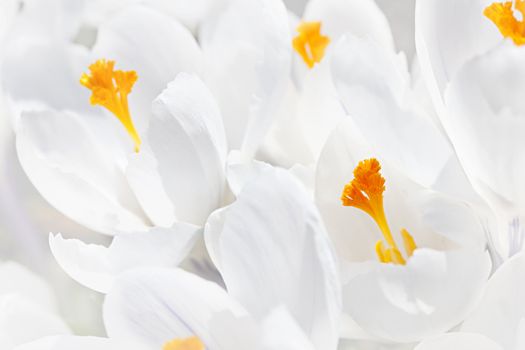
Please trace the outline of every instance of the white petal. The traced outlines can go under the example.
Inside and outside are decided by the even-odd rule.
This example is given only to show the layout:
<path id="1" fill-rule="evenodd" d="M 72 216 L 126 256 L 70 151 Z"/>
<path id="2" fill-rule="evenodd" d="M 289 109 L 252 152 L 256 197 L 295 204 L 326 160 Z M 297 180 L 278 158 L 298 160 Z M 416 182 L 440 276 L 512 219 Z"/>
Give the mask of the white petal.
<path id="1" fill-rule="evenodd" d="M 207 226 L 205 234 L 210 255 L 216 260 L 229 292 L 240 301 L 252 313 L 260 319 L 276 306 L 284 304 L 317 348 L 334 348 L 337 340 L 337 324 L 340 311 L 339 296 L 339 282 L 333 252 L 320 217 L 308 194 L 298 181 L 291 175 L 282 170 L 275 169 L 264 173 L 246 184 L 234 203 L 227 208 Z"/>
<path id="2" fill-rule="evenodd" d="M 484 252 L 463 250 L 444 253 L 422 248 L 416 250 L 405 266 L 376 263 L 368 266 L 368 271 L 358 272 L 344 287 L 344 309 L 366 331 L 378 337 L 393 341 L 404 342 L 417 341 L 429 336 L 437 335 L 454 327 L 464 319 L 476 305 L 480 298 L 491 268 L 489 259 Z"/>
<path id="3" fill-rule="evenodd" d="M 76 239 L 64 239 L 60 234 L 55 236 L 50 235 L 49 240 L 52 253 L 62 269 L 78 282 L 94 290 L 105 293 L 110 290 L 116 276 L 126 271 L 137 267 L 150 266 L 161 266 L 170 267 L 178 265 L 188 254 L 198 236 L 198 228 L 194 226 L 180 223 L 170 228 L 155 228 L 143 233 L 134 233 L 116 236 L 108 248 L 101 245 L 88 244 Z"/>
<path id="4" fill-rule="evenodd" d="M 416 47 L 422 70 L 437 108 L 442 107 L 444 90 L 465 62 L 476 56 L 484 53 L 503 40 L 497 28 L 490 20 L 483 15 L 484 8 L 495 1 L 489 0 L 428 0 L 416 2 Z"/>
<path id="5" fill-rule="evenodd" d="M 127 340 L 148 346 L 152 349 L 160 349 L 164 343 L 172 339 L 197 335 L 205 344 L 208 350 L 228 350 L 227 345 L 231 345 L 231 337 L 238 331 L 234 329 L 226 329 L 222 332 L 213 332 L 214 327 L 219 326 L 223 322 L 215 323 L 220 319 L 224 320 L 225 314 L 234 317 L 246 317 L 245 311 L 220 287 L 182 270 L 176 269 L 139 269 L 121 276 L 115 283 L 114 288 L 106 297 L 104 311 L 106 328 L 110 338 Z"/>
<path id="6" fill-rule="evenodd" d="M 56 315 L 30 300 L 15 294 L 9 294 L 0 296 L 0 348 L 5 349 L 49 335 L 66 334 L 70 333 L 68 326 Z"/>
<path id="7" fill-rule="evenodd" d="M 525 53 L 512 44 L 492 51 L 484 56 L 473 60 L 460 71 L 447 92 L 446 101 L 449 112 L 443 120 L 444 125 L 454 145 L 460 160 L 477 191 L 499 209 L 514 209 L 519 214 L 525 206 L 525 184 L 522 180 L 525 175 L 525 163 L 520 151 L 525 145 L 525 120 L 525 103 L 521 92 L 525 87 L 525 70 L 521 64 L 525 58 Z"/>
<path id="8" fill-rule="evenodd" d="M 90 128 L 96 120 L 88 121 L 72 113 L 47 111 L 43 112 L 24 113 L 21 118 L 17 132 L 17 150 L 19 159 L 24 170 L 36 188 L 53 206 L 67 216 L 83 225 L 100 232 L 111 233 L 122 231 L 143 230 L 146 226 L 142 212 L 126 183 L 125 177 L 118 165 L 112 149 L 107 149 L 103 141 L 97 142 L 105 136 L 93 134 L 98 130 Z M 113 120 L 107 120 L 106 126 L 118 135 L 117 125 L 112 124 Z"/>
<path id="9" fill-rule="evenodd" d="M 16 347 L 14 350 L 73 350 L 71 349 L 80 350 L 124 350 L 122 349 L 131 350 L 145 350 L 145 348 L 133 343 L 124 341 L 118 341 L 113 339 L 93 337 L 67 336 L 55 336 L 51 337 L 43 338 L 39 340 Z"/>
<path id="10" fill-rule="evenodd" d="M 369 38 L 375 41 L 379 45 L 393 51 L 394 45 L 392 35 L 387 19 L 380 9 L 373 0 L 345 1 L 347 0 L 310 0 L 304 12 L 304 19 L 308 21 L 322 21 L 322 31 L 328 34 L 334 43 L 343 35 L 348 33 L 363 38 Z"/>
<path id="11" fill-rule="evenodd" d="M 525 308 L 523 304 L 522 296 L 525 290 L 525 254 L 519 254 L 504 263 L 491 278 L 487 286 L 482 300 L 480 304 L 475 310 L 465 321 L 461 329 L 463 331 L 480 333 L 487 336 L 499 344 L 505 349 L 518 349 L 515 344 L 523 330 L 520 324 L 525 318 Z"/>
<path id="12" fill-rule="evenodd" d="M 101 25 L 97 37 L 97 41 L 93 49 L 93 55 L 95 59 L 103 58 L 117 60 L 116 69 L 135 70 L 138 75 L 138 80 L 129 99 L 131 113 L 138 130 L 143 130 L 147 126 L 150 113 L 151 102 L 159 95 L 169 82 L 180 72 L 200 73 L 202 60 L 200 49 L 189 31 L 175 20 L 159 12 L 144 6 L 130 6 Z"/>
<path id="13" fill-rule="evenodd" d="M 149 140 L 153 154 L 157 160 L 158 170 L 167 193 L 175 207 L 175 214 L 178 220 L 202 225 L 211 211 L 218 207 L 221 201 L 225 182 L 224 174 L 226 155 L 226 144 L 221 116 L 213 97 L 202 82 L 194 76 L 181 73 L 155 101 L 153 107 L 153 116 L 148 133 Z"/>
<path id="14" fill-rule="evenodd" d="M 488 338 L 480 334 L 468 333 L 450 333 L 435 338 L 431 338 L 420 343 L 414 350 L 437 350 L 450 349 L 473 350 L 504 350 L 500 346 Z"/>
<path id="15" fill-rule="evenodd" d="M 332 59 L 332 71 L 334 82 L 345 108 L 372 147 L 377 150 L 378 155 L 401 169 L 418 182 L 427 186 L 432 185 L 452 154 L 452 150 L 447 140 L 433 123 L 431 118 L 416 109 L 411 100 L 410 82 L 405 62 L 402 57 L 397 56 L 373 43 L 348 36 L 338 44 Z"/>
<path id="16" fill-rule="evenodd" d="M 203 25 L 200 38 L 206 62 L 206 81 L 217 98 L 223 114 L 230 149 L 239 149 L 242 145 L 243 152 L 250 156 L 256 151 L 270 127 L 275 112 L 284 94 L 290 70 L 291 54 L 291 40 L 289 32 L 287 12 L 280 0 L 234 0 L 219 14 Z"/>

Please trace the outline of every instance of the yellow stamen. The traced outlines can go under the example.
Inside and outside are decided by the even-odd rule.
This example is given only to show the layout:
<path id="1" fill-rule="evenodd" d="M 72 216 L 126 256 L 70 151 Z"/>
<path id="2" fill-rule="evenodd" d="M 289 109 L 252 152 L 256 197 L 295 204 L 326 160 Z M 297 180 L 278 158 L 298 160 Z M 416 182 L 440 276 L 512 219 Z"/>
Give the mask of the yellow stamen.
<path id="1" fill-rule="evenodd" d="M 414 238 L 410 235 L 406 229 L 401 229 L 401 234 L 403 239 L 405 250 L 408 256 L 410 257 L 414 254 L 413 253 L 417 248 Z"/>
<path id="2" fill-rule="evenodd" d="M 90 102 L 93 105 L 99 105 L 105 107 L 117 117 L 133 140 L 135 145 L 135 151 L 139 153 L 141 140 L 134 126 L 129 110 L 128 101 L 127 97 L 138 78 L 136 71 L 130 71 L 114 70 L 115 62 L 102 59 L 89 66 L 90 75 L 83 73 L 79 82 L 92 91 Z"/>
<path id="3" fill-rule="evenodd" d="M 375 221 L 382 233 L 387 246 L 385 247 L 384 242 L 380 239 L 375 246 L 375 250 L 380 262 L 387 263 L 391 263 L 405 265 L 406 261 L 397 246 L 387 222 L 383 202 L 383 194 L 385 190 L 385 180 L 380 173 L 381 165 L 377 159 L 371 158 L 360 162 L 354 170 L 354 179 L 349 183 L 345 185 L 341 199 L 344 206 L 351 206 L 362 210 L 368 214 Z M 416 245 L 411 235 L 403 228 L 402 235 L 405 247 L 408 257 L 412 256 L 413 251 L 416 249 Z"/>
<path id="4" fill-rule="evenodd" d="M 321 61 L 324 56 L 326 48 L 330 42 L 329 37 L 320 34 L 321 26 L 321 22 L 302 22 L 297 28 L 298 35 L 292 40 L 293 47 L 299 54 L 310 69 L 317 63 L 321 62 Z"/>
<path id="5" fill-rule="evenodd" d="M 513 2 L 509 1 L 500 3 L 497 2 L 492 4 L 485 8 L 484 15 L 492 21 L 497 26 L 504 38 L 511 38 L 516 45 L 520 46 L 525 44 L 525 0 L 515 0 L 513 10 Z M 519 21 L 514 14 L 514 9 L 520 12 L 523 18 Z"/>
<path id="6" fill-rule="evenodd" d="M 198 337 L 194 336 L 189 338 L 181 339 L 175 339 L 164 344 L 162 350 L 204 350 L 205 346 Z"/>

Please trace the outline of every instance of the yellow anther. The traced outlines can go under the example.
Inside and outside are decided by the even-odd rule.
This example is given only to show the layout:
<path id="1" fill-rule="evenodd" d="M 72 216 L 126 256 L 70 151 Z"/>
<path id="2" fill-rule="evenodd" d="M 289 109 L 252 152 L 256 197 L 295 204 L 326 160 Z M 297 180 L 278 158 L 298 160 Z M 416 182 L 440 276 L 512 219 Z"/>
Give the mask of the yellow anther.
<path id="1" fill-rule="evenodd" d="M 297 28 L 298 35 L 292 40 L 293 47 L 303 59 L 309 68 L 313 68 L 314 64 L 320 62 L 324 56 L 326 48 L 330 42 L 330 38 L 321 34 L 321 22 L 302 22 Z"/>
<path id="2" fill-rule="evenodd" d="M 175 339 L 168 342 L 163 346 L 162 350 L 204 350 L 205 346 L 198 337 L 194 336 L 189 338 L 179 339 Z"/>
<path id="3" fill-rule="evenodd" d="M 140 150 L 141 140 L 135 128 L 129 111 L 128 100 L 128 95 L 131 91 L 138 77 L 136 71 L 130 71 L 114 70 L 115 62 L 102 59 L 89 66 L 90 75 L 83 73 L 79 82 L 92 91 L 90 101 L 92 105 L 99 105 L 104 107 L 114 114 L 123 125 L 128 133 L 134 141 L 136 153 Z"/>
<path id="4" fill-rule="evenodd" d="M 519 46 L 525 44 L 525 0 L 515 0 L 514 3 L 510 1 L 499 3 L 497 2 L 492 4 L 485 8 L 484 15 L 492 21 L 497 26 L 503 37 L 512 39 L 515 44 Z M 521 19 L 517 19 L 515 16 L 514 10 L 521 12 Z"/>
<path id="5" fill-rule="evenodd" d="M 385 180 L 380 173 L 381 165 L 377 159 L 373 158 L 361 161 L 354 170 L 354 179 L 349 183 L 345 185 L 341 198 L 343 206 L 351 206 L 360 209 L 365 212 L 375 221 L 382 233 L 387 246 L 386 248 L 382 240 L 378 241 L 375 246 L 376 253 L 380 261 L 386 263 L 391 263 L 404 265 L 406 261 L 398 248 L 388 225 L 384 209 L 383 198 L 383 194 L 385 190 Z M 416 248 L 414 240 L 407 231 L 403 228 L 402 235 L 408 257 L 410 257 Z"/>
<path id="6" fill-rule="evenodd" d="M 401 229 L 401 234 L 403 239 L 405 250 L 406 252 L 409 257 L 413 255 L 413 253 L 417 248 L 414 238 L 412 237 L 406 229 Z"/>

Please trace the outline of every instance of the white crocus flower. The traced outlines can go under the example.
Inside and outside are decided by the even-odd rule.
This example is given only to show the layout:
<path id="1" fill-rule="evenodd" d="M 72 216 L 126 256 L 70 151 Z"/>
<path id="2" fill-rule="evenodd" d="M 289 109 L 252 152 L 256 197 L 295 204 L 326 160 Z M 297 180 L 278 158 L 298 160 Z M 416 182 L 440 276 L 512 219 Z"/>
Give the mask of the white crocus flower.
<path id="1" fill-rule="evenodd" d="M 523 1 L 508 2 L 474 1 L 459 1 L 449 5 L 434 1 L 420 1 L 418 5 L 418 50 L 427 82 L 433 93 L 434 100 L 439 108 L 441 121 L 451 140 L 461 162 L 475 189 L 488 203 L 497 217 L 497 223 L 488 228 L 491 234 L 491 248 L 497 264 L 522 249 L 524 237 L 523 222 L 525 218 L 525 188 L 522 181 L 525 169 L 522 154 L 524 125 L 521 119 L 525 113 L 525 107 L 520 92 L 523 88 L 525 75 L 520 63 L 525 56 L 523 50 L 524 34 L 513 28 L 520 28 L 525 5 Z M 444 39 L 453 35 L 455 40 Z"/>
<path id="2" fill-rule="evenodd" d="M 70 329 L 58 315 L 57 304 L 54 294 L 46 282 L 19 264 L 12 262 L 2 262 L 0 266 L 0 278 L 3 282 L 0 286 L 0 350 L 9 350 L 20 344 L 34 340 L 44 336 L 70 333 Z"/>
<path id="3" fill-rule="evenodd" d="M 479 300 L 491 268 L 490 260 L 484 250 L 483 230 L 469 205 L 452 197 L 430 190 L 413 181 L 389 162 L 388 158 L 380 162 L 374 158 L 375 151 L 358 132 L 350 118 L 341 124 L 328 141 L 318 164 L 316 184 L 316 198 L 328 231 L 334 241 L 341 260 L 343 279 L 343 309 L 351 326 L 354 321 L 358 327 L 346 327 L 342 336 L 352 339 L 368 339 L 386 342 L 410 343 L 450 330 L 465 318 Z"/>
<path id="4" fill-rule="evenodd" d="M 513 350 L 523 349 L 525 345 L 525 308 L 523 304 L 522 295 L 525 290 L 524 278 L 525 272 L 525 255 L 520 253 L 505 262 L 490 279 L 485 289 L 483 298 L 477 308 L 472 312 L 459 329 L 460 332 L 448 334 L 432 339 L 426 340 L 416 347 L 416 350 L 430 350 L 447 348 L 460 349 Z"/>

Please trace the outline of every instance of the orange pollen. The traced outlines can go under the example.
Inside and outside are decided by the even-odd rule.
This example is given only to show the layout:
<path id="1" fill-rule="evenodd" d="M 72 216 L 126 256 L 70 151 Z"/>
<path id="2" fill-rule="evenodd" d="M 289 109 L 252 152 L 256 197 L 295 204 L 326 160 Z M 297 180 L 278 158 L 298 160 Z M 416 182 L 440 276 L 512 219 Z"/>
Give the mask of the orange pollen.
<path id="1" fill-rule="evenodd" d="M 383 194 L 386 190 L 384 177 L 380 174 L 381 166 L 377 159 L 371 158 L 360 162 L 353 172 L 354 178 L 344 187 L 341 199 L 343 205 L 357 208 L 365 212 L 375 221 L 382 233 L 386 244 L 381 239 L 377 242 L 375 247 L 378 258 L 382 263 L 406 264 L 406 260 L 402 255 L 393 237 L 387 221 L 384 209 Z M 407 255 L 411 257 L 416 247 L 414 240 L 407 230 L 403 229 L 401 234 Z"/>
<path id="2" fill-rule="evenodd" d="M 499 3 L 493 3 L 484 9 L 484 15 L 494 23 L 498 28 L 503 37 L 512 39 L 516 46 L 520 46 L 525 44 L 525 0 L 516 0 L 513 2 L 511 1 Z M 515 15 L 515 10 L 520 13 L 522 18 L 518 20 Z"/>
<path id="3" fill-rule="evenodd" d="M 298 35 L 293 39 L 292 43 L 293 47 L 299 54 L 310 69 L 313 68 L 316 63 L 320 63 L 324 56 L 326 48 L 330 42 L 330 38 L 321 34 L 321 22 L 302 22 L 297 28 Z"/>
<path id="4" fill-rule="evenodd" d="M 205 346 L 199 338 L 195 336 L 182 339 L 175 339 L 168 342 L 164 344 L 162 350 L 204 350 Z"/>
<path id="5" fill-rule="evenodd" d="M 128 95 L 138 78 L 137 73 L 133 71 L 114 70 L 115 62 L 110 60 L 100 59 L 89 66 L 90 74 L 83 73 L 80 80 L 80 84 L 91 90 L 92 94 L 90 100 L 90 104 L 103 106 L 117 117 L 133 140 L 135 145 L 135 152 L 140 151 L 141 140 L 135 128 L 129 111 L 128 100 Z"/>

